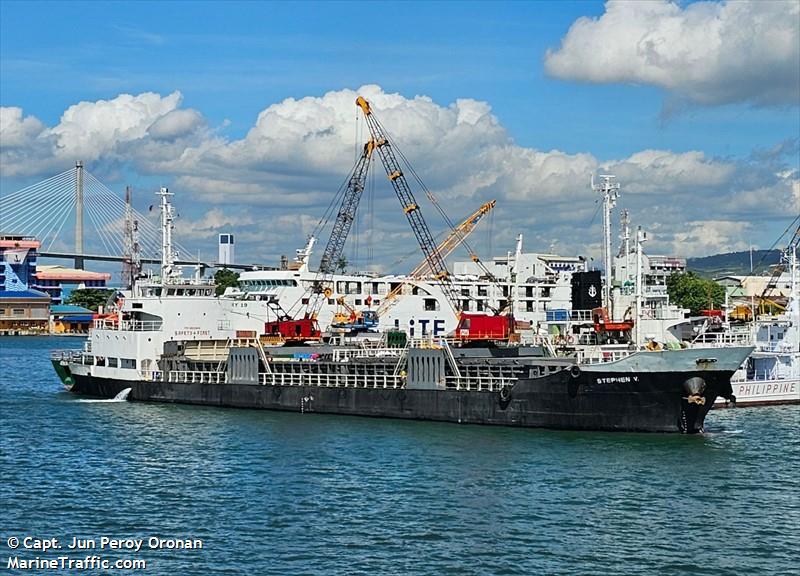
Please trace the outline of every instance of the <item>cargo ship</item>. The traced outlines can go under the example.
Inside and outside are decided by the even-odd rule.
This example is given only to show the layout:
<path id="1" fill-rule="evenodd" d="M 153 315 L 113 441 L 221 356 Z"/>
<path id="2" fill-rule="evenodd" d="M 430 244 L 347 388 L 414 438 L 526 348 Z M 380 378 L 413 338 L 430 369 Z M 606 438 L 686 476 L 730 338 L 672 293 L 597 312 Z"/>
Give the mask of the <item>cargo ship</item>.
<path id="1" fill-rule="evenodd" d="M 752 347 L 700 350 L 629 351 L 623 357 L 594 359 L 555 355 L 549 336 L 536 331 L 522 340 L 511 300 L 501 310 L 465 312 L 462 300 L 412 194 L 390 140 L 364 99 L 357 99 L 372 135 L 350 176 L 334 226 L 314 278 L 293 309 L 287 311 L 278 298 L 248 291 L 216 297 L 213 286 L 197 277 L 187 281 L 176 267 L 172 245 L 173 215 L 169 190 L 161 188 L 162 263 L 160 277 L 142 276 L 113 305 L 111 313 L 97 318 L 82 351 L 54 351 L 51 362 L 63 383 L 72 392 L 108 398 L 125 396 L 130 400 L 441 421 L 459 423 L 588 430 L 702 433 L 706 416 L 717 397 L 733 399 L 730 377 L 752 351 Z M 317 319 L 322 304 L 331 300 L 334 264 L 339 260 L 364 186 L 371 157 L 376 150 L 425 257 L 429 272 L 458 322 L 445 338 L 431 333 L 421 338 L 393 329 L 365 339 L 360 329 L 331 334 L 320 330 Z M 594 323 L 606 321 L 601 308 Z M 596 296 L 594 282 L 586 288 Z M 630 330 L 631 322 L 618 329 Z"/>
<path id="2" fill-rule="evenodd" d="M 160 190 L 165 247 L 160 276 L 139 278 L 124 298 L 118 299 L 113 311 L 96 319 L 82 351 L 53 351 L 52 363 L 64 386 L 73 393 L 109 398 L 127 393 L 128 400 L 454 422 L 563 429 L 695 433 L 703 431 L 706 415 L 717 397 L 732 398 L 730 377 L 752 351 L 751 347 L 636 352 L 616 361 L 588 364 L 576 358 L 553 357 L 545 340 L 520 343 L 468 339 L 457 330 L 451 338 L 409 338 L 404 331 L 388 331 L 380 340 L 339 339 L 333 343 L 312 340 L 310 334 L 292 342 L 270 330 L 270 300 L 216 297 L 211 283 L 183 278 L 170 260 L 172 212 L 167 189 Z"/>

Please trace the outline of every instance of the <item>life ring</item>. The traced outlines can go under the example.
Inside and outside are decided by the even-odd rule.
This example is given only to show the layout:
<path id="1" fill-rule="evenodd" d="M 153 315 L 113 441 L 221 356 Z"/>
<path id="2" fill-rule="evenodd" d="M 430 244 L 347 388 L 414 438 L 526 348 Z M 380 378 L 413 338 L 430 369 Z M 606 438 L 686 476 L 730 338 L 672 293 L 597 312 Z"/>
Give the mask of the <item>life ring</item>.
<path id="1" fill-rule="evenodd" d="M 327 287 L 323 290 L 323 294 L 326 298 L 330 298 L 331 297 L 333 293 L 331 289 L 332 288 Z"/>
<path id="2" fill-rule="evenodd" d="M 574 336 L 572 335 L 568 335 L 566 338 L 567 343 L 572 344 L 574 344 L 576 340 Z"/>

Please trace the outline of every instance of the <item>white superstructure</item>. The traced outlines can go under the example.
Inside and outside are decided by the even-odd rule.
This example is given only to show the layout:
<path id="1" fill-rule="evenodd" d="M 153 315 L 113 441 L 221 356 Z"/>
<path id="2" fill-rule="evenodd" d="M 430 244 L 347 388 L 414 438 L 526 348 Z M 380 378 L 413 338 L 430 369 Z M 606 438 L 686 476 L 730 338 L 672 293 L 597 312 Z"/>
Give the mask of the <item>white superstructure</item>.
<path id="1" fill-rule="evenodd" d="M 513 305 L 516 320 L 545 324 L 547 310 L 569 308 L 571 297 L 571 273 L 587 269 L 583 258 L 522 252 L 520 236 L 517 251 L 504 257 L 496 257 L 486 265 L 492 279 L 474 262 L 455 262 L 452 278 L 456 291 L 460 296 L 460 309 L 465 312 L 501 311 Z M 438 284 L 429 279 L 416 279 L 401 275 L 334 274 L 330 284 L 331 291 L 318 312 L 318 323 L 324 331 L 344 305 L 355 310 L 380 310 L 378 330 L 400 329 L 406 331 L 410 337 L 439 336 L 452 332 L 457 324 L 455 314 Z M 281 270 L 260 270 L 243 272 L 239 278 L 240 290 L 230 289 L 225 294 L 230 298 L 277 299 L 281 308 L 289 312 L 300 310 L 305 305 L 309 290 L 317 278 L 317 273 L 308 268 L 314 239 L 310 239 L 309 244 L 297 253 L 297 257 Z M 399 286 L 400 290 L 390 306 L 386 299 Z"/>
<path id="2" fill-rule="evenodd" d="M 162 354 L 165 342 L 191 340 L 228 341 L 245 338 L 253 338 L 262 333 L 270 312 L 267 302 L 256 300 L 241 300 L 217 298 L 211 279 L 200 279 L 199 266 L 194 278 L 188 280 L 182 276 L 182 270 L 174 264 L 176 255 L 172 244 L 173 214 L 169 191 L 164 187 L 158 192 L 161 201 L 162 257 L 160 277 L 137 278 L 132 289 L 117 299 L 112 313 L 102 315 L 95 320 L 81 356 L 81 362 L 73 366 L 73 372 L 103 378 L 130 380 L 148 379 L 153 372 L 158 370 L 158 361 Z"/>

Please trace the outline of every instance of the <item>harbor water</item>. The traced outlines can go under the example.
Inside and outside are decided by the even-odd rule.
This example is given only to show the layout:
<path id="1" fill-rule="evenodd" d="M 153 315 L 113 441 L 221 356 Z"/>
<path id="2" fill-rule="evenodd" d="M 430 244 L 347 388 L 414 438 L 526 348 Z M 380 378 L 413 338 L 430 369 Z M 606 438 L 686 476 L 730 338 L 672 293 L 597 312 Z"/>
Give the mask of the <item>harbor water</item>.
<path id="1" fill-rule="evenodd" d="M 54 559 L 59 556 L 144 559 L 146 569 L 107 572 L 154 575 L 259 574 L 431 574 L 649 574 L 757 575 L 800 574 L 800 406 L 716 410 L 707 417 L 707 434 L 697 436 L 564 432 L 112 401 L 95 401 L 65 393 L 49 362 L 50 349 L 82 346 L 77 338 L 0 337 L 0 546 L 3 571 L 54 574 L 60 570 L 7 570 L 9 557 Z M 9 547 L 9 538 L 55 538 L 65 547 L 74 538 L 99 544 L 101 537 L 143 540 L 142 550 L 42 550 Z M 185 549 L 148 545 L 151 539 L 202 541 L 202 548 Z"/>

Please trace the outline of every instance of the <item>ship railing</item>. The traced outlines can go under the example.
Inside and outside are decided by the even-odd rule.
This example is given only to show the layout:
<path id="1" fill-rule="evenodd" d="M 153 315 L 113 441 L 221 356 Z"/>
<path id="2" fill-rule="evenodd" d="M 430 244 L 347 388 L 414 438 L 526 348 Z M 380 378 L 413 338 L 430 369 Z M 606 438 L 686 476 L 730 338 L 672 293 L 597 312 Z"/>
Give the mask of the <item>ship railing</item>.
<path id="1" fill-rule="evenodd" d="M 142 320 L 127 320 L 122 323 L 122 330 L 139 331 L 160 331 L 162 328 L 162 321 Z"/>
<path id="2" fill-rule="evenodd" d="M 94 320 L 93 326 L 95 330 L 134 331 L 143 331 L 147 332 L 154 331 L 160 331 L 162 328 L 162 321 L 124 320 L 120 323 L 117 318 L 104 318 Z"/>
<path id="3" fill-rule="evenodd" d="M 691 344 L 695 347 L 714 347 L 745 346 L 752 345 L 753 339 L 751 332 L 724 332 L 712 333 L 709 332 L 698 335 Z"/>
<path id="4" fill-rule="evenodd" d="M 774 369 L 755 370 L 745 374 L 735 374 L 731 379 L 731 383 L 747 383 L 758 384 L 767 381 L 772 381 L 789 380 L 793 377 L 789 374 L 781 374 L 778 370 Z"/>
<path id="5" fill-rule="evenodd" d="M 347 348 L 345 349 L 334 349 L 332 353 L 333 362 L 344 362 L 352 358 L 368 358 L 391 357 L 398 357 L 402 355 L 403 348 Z"/>
<path id="6" fill-rule="evenodd" d="M 506 387 L 511 387 L 517 382 L 517 378 L 505 377 L 477 377 L 473 376 L 465 377 L 460 377 L 450 376 L 445 378 L 445 387 L 449 389 L 472 391 L 486 391 L 493 392 L 498 391 Z"/>
<path id="7" fill-rule="evenodd" d="M 587 309 L 585 310 L 571 310 L 569 317 L 571 321 L 576 322 L 593 322 L 592 314 L 592 310 Z"/>
<path id="8" fill-rule="evenodd" d="M 259 373 L 258 380 L 259 385 L 310 386 L 347 388 L 380 388 L 389 389 L 400 388 L 404 387 L 405 379 L 401 376 L 395 376 L 390 374 L 374 375 L 320 373 L 288 373 L 276 372 L 274 373 Z M 153 371 L 141 374 L 145 380 L 175 383 L 223 384 L 227 383 L 227 372 L 193 371 L 171 371 L 167 372 Z"/>
<path id="9" fill-rule="evenodd" d="M 168 371 L 170 372 L 153 371 L 146 374 L 154 381 L 177 383 L 198 383 L 223 384 L 227 382 L 227 372 L 199 371 Z"/>
<path id="10" fill-rule="evenodd" d="M 629 349 L 610 350 L 594 349 L 596 350 L 578 350 L 576 353 L 576 357 L 579 364 L 600 364 L 620 360 L 629 356 L 636 351 Z"/>
<path id="11" fill-rule="evenodd" d="M 292 373 L 274 372 L 270 374 L 259 373 L 259 384 L 264 385 L 301 386 L 334 387 L 339 388 L 377 388 L 392 389 L 404 387 L 404 379 L 401 375 L 385 374 L 366 375 L 362 374 L 310 373 Z"/>
<path id="12" fill-rule="evenodd" d="M 788 342 L 778 341 L 770 342 L 756 341 L 756 351 L 760 352 L 775 353 L 782 353 L 786 354 L 795 352 L 797 348 L 796 344 L 793 348 Z"/>
<path id="13" fill-rule="evenodd" d="M 52 361 L 56 361 L 77 364 L 93 365 L 95 357 L 83 350 L 67 349 L 65 350 L 52 350 L 50 356 Z"/>

